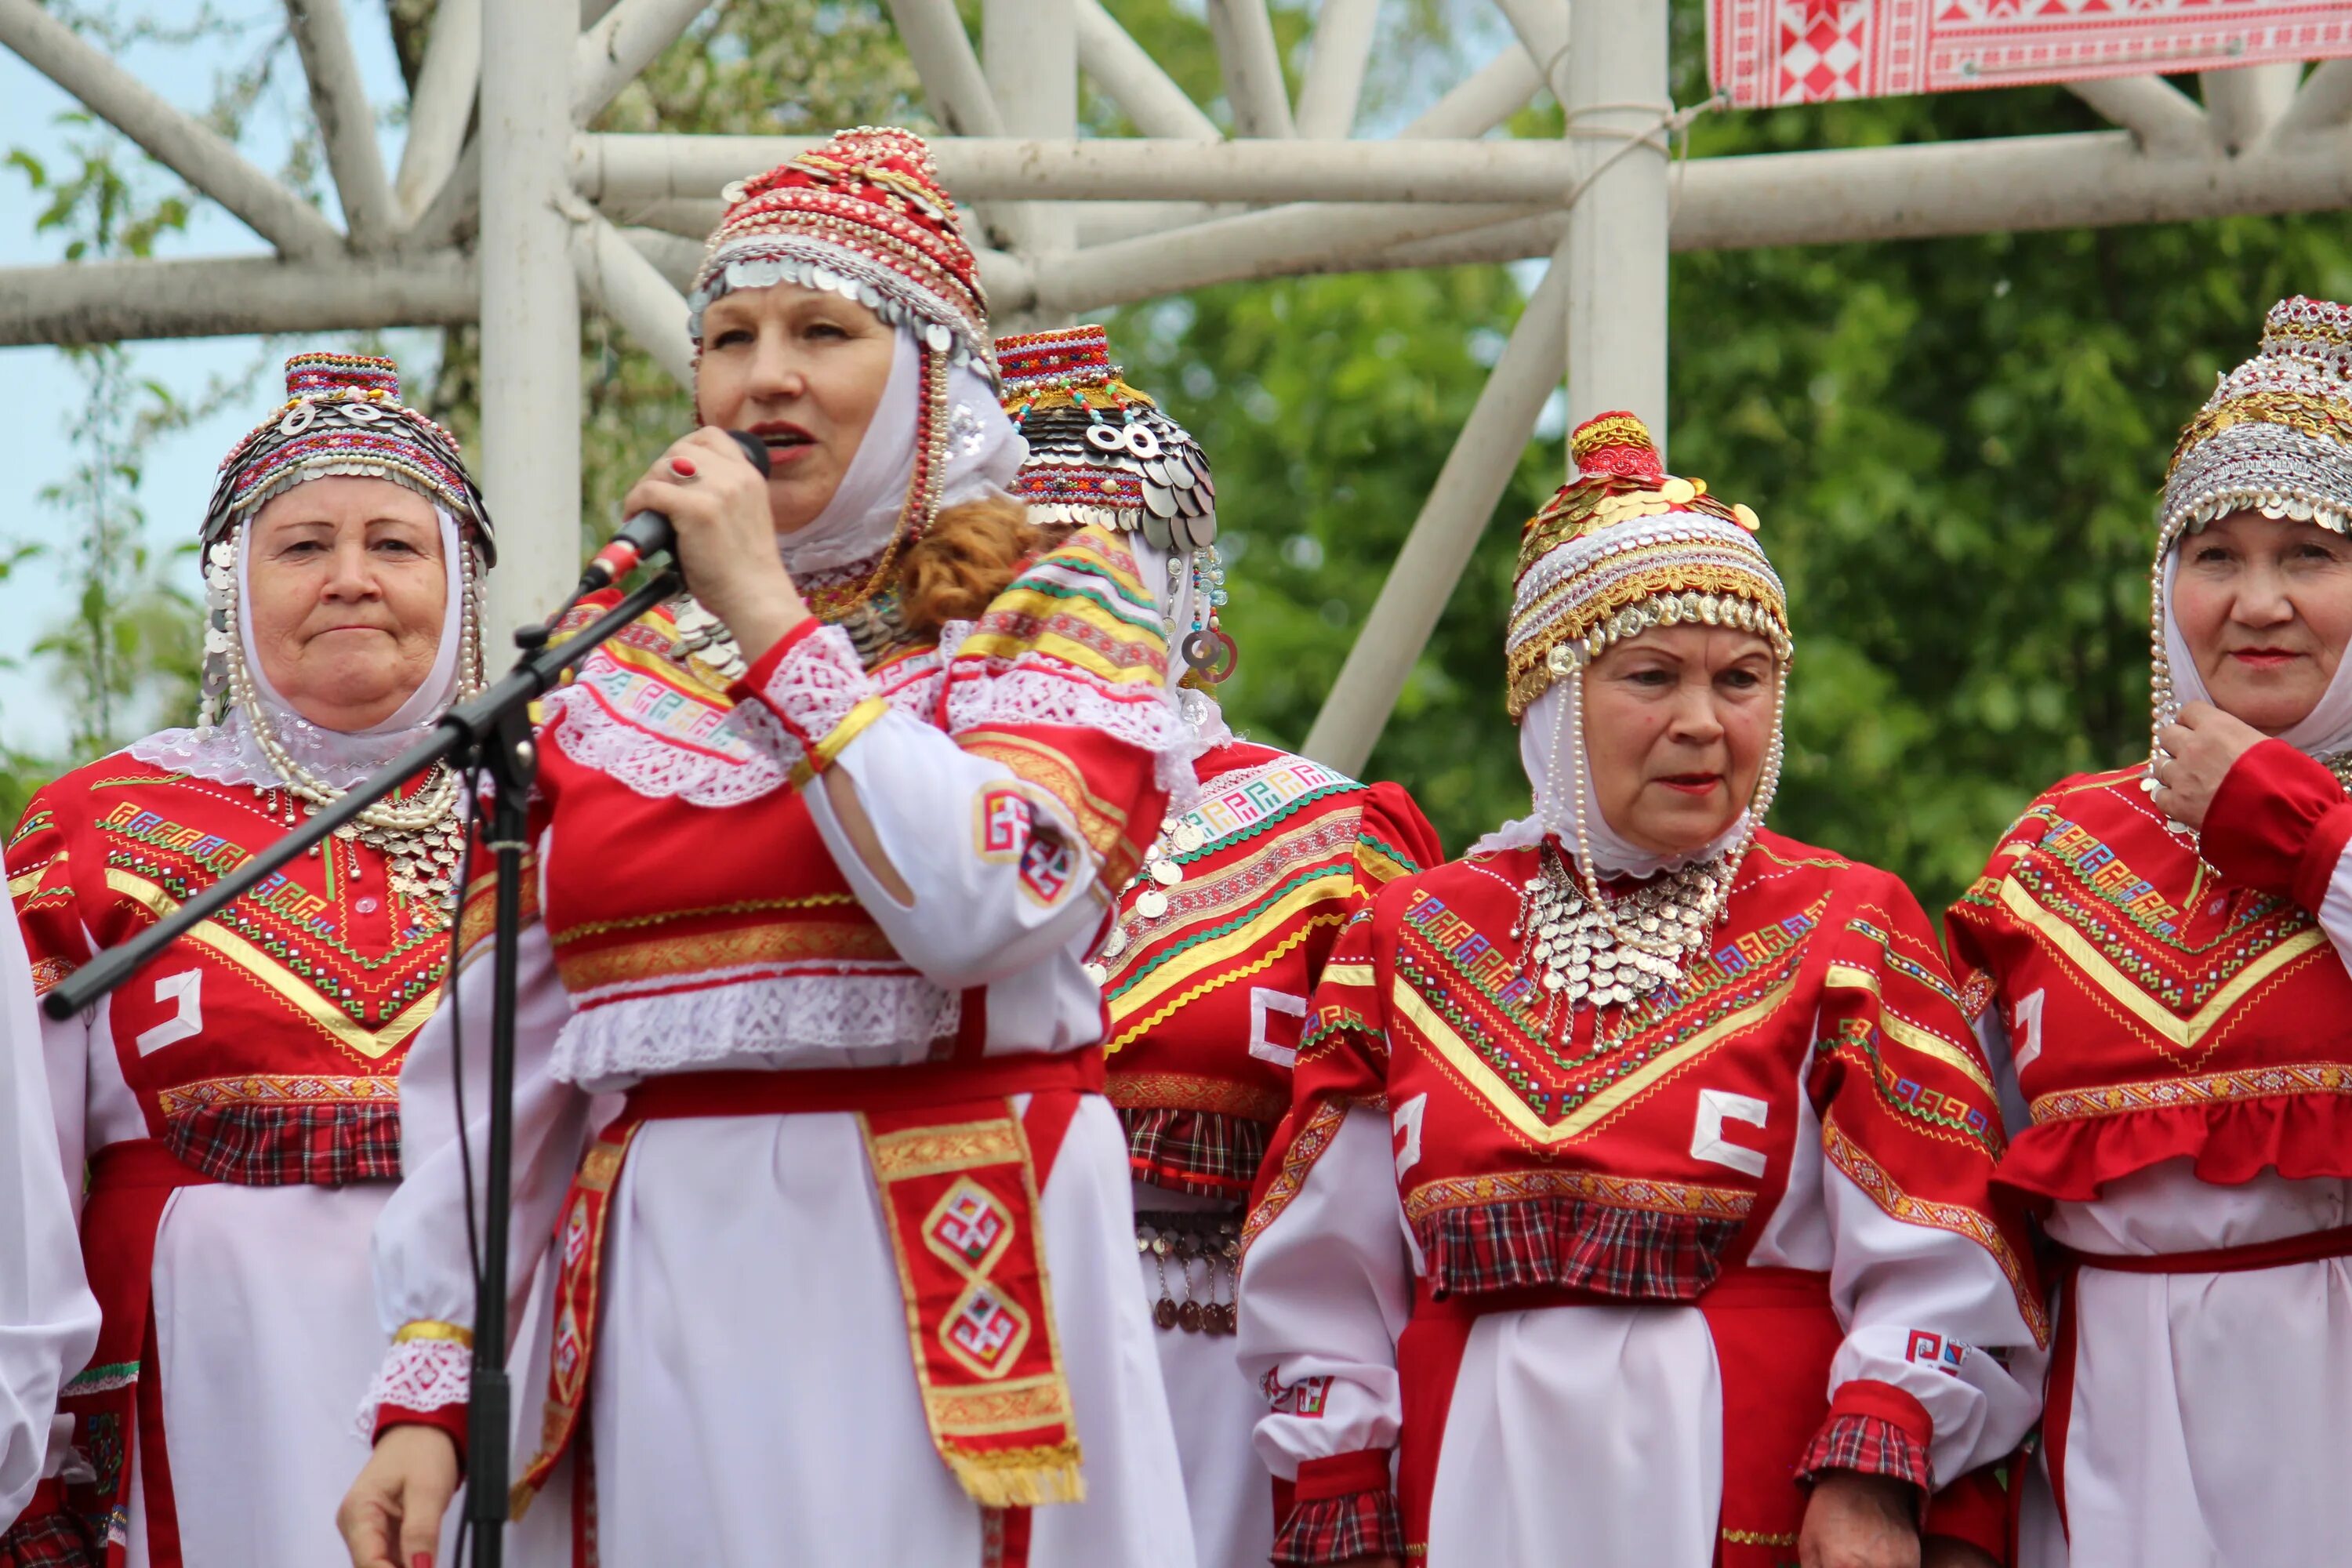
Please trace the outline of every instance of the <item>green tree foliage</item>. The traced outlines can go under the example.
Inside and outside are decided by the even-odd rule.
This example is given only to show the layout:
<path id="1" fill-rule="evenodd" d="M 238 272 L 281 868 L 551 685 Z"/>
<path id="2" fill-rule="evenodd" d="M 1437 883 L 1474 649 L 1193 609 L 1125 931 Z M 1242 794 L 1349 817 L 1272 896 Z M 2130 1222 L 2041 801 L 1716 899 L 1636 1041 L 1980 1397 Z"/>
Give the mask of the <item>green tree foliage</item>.
<path id="1" fill-rule="evenodd" d="M 2223 370 L 2249 352 L 2265 306 L 2284 292 L 2352 293 L 2344 217 L 2334 214 L 2165 226 L 1677 256 L 1672 265 L 1672 464 L 1755 506 L 1790 589 L 1799 645 L 1779 826 L 1898 869 L 1933 907 L 1962 887 L 1999 828 L 2037 790 L 2066 773 L 2128 763 L 2145 743 L 2147 571 L 2151 507 L 2174 434 Z M 1237 723 L 1274 743 L 1300 742 L 1518 311 L 1523 291 L 1504 268 L 1469 268 L 1233 286 L 1115 312 L 1108 323 L 1130 375 L 1202 436 L 1216 463 L 1242 666 L 1223 694 Z M 603 129 L 807 132 L 861 121 L 924 124 L 919 90 L 878 0 L 723 0 L 604 113 Z M 1560 430 L 1530 446 L 1367 772 L 1412 786 L 1453 847 L 1526 805 L 1514 735 L 1501 710 L 1498 654 L 1518 526 L 1561 477 Z M 1701 156 L 2096 129 L 2090 112 L 2062 90 L 1970 93 L 1701 119 L 1690 140 Z M 583 333 L 587 531 L 607 530 L 625 485 L 691 416 L 688 399 L 614 330 L 593 321 Z M 1470 66 L 1454 0 L 1387 5 L 1363 121 L 1392 125 L 1447 62 Z M 1108 0 L 1118 20 L 1222 122 L 1221 76 L 1200 6 L 1186 0 Z M 471 331 L 449 335 L 436 409 L 471 438 L 477 383 Z M 1675 99 L 1705 98 L 1702 0 L 1675 0 Z M 386 0 L 396 47 L 413 79 L 434 0 Z M 1308 0 L 1276 0 L 1274 21 L 1296 86 L 1310 48 Z M 259 74 L 226 83 L 216 116 L 227 130 L 257 101 Z M 299 136 L 288 176 L 315 189 L 315 139 Z M 1125 131 L 1113 106 L 1088 92 L 1081 112 L 1097 132 Z M 1520 115 L 1518 134 L 1557 134 L 1556 107 Z"/>
<path id="2" fill-rule="evenodd" d="M 2269 302 L 2296 290 L 2342 299 L 2352 282 L 2342 214 L 2155 226 L 1675 256 L 1672 270 L 1670 460 L 1762 513 L 1765 542 L 1789 582 L 1798 645 L 1778 827 L 1898 870 L 1934 909 L 1966 886 L 1998 832 L 2037 791 L 2067 773 L 2126 764 L 2146 750 L 2147 575 L 2152 510 L 2174 437 L 2223 371 L 2251 352 Z M 1202 437 L 1214 461 L 1234 570 L 1231 622 L 1244 659 L 1225 694 L 1234 721 L 1270 743 L 1299 742 L 1465 414 L 1519 297 L 1497 270 L 1465 268 L 1445 273 L 1345 276 L 1227 288 L 1121 313 L 1113 340 L 1136 378 Z M 1412 786 L 1452 848 L 1527 805 L 1513 733 L 1501 710 L 1500 642 L 1518 524 L 1560 479 L 1558 436 L 1530 447 L 1367 770 Z M 2056 89 L 1946 95 L 1700 120 L 1692 150 L 1708 155 L 2099 129 L 2085 107 Z M 1152 47 L 1198 91 L 1215 81 L 1205 30 L 1155 5 Z M 1676 0 L 1676 100 L 1706 97 L 1699 0 Z M 1515 128 L 1557 133 L 1549 105 Z"/>

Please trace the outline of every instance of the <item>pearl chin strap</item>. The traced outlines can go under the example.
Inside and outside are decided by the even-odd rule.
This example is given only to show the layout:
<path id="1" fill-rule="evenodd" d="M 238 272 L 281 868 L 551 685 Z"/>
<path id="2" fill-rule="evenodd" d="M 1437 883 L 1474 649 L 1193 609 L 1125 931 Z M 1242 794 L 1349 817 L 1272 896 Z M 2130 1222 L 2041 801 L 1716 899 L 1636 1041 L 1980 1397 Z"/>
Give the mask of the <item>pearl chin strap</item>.
<path id="1" fill-rule="evenodd" d="M 1575 846 L 1574 865 L 1566 866 L 1551 843 L 1539 846 L 1538 873 L 1525 883 L 1517 935 L 1527 938 L 1541 985 L 1570 1005 L 1628 1005 L 1680 979 L 1684 962 L 1702 950 L 1727 910 L 1729 892 L 1775 795 L 1785 756 L 1782 725 L 1788 666 L 1777 664 L 1771 737 L 1752 801 L 1741 817 L 1732 845 L 1680 866 L 1662 868 L 1619 901 L 1603 893 L 1596 868 L 1588 761 L 1582 729 L 1583 665 L 1562 675 L 1563 709 L 1550 736 L 1542 818 L 1550 837 Z"/>

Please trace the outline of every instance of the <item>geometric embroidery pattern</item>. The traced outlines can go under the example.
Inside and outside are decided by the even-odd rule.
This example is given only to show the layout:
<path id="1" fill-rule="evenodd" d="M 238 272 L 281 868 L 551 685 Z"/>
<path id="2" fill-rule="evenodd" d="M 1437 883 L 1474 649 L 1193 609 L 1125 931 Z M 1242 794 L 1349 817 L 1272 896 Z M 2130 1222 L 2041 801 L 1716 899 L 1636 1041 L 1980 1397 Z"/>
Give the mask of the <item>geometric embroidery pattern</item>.
<path id="1" fill-rule="evenodd" d="M 2352 55 L 2352 12 L 2322 0 L 1709 0 L 1707 23 L 1710 82 L 1742 108 L 2076 80 L 2131 74 L 2172 73 Z"/>
<path id="2" fill-rule="evenodd" d="M 967 1281 L 939 1330 L 941 1347 L 975 1375 L 986 1379 L 999 1379 L 1012 1370 L 1033 1328 L 1026 1313 L 992 1289 L 988 1277 L 1010 1245 L 1015 1229 L 1015 1217 L 992 1194 L 969 1178 L 957 1183 L 936 1203 L 924 1226 L 926 1247 Z"/>

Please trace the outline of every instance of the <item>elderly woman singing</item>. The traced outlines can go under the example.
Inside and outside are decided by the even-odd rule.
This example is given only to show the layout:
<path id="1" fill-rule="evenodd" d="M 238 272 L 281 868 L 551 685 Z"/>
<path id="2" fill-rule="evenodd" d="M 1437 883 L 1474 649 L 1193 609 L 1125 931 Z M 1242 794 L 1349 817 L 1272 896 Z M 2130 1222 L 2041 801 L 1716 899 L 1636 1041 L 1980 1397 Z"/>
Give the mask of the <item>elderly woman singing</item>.
<path id="1" fill-rule="evenodd" d="M 1984 1473 L 2026 1434 L 2036 1407 L 2003 1359 L 2038 1342 L 2041 1310 L 2019 1234 L 1988 1201 L 2002 1133 L 1990 1082 L 1920 909 L 1895 877 L 1764 827 L 1781 758 L 1780 713 L 1791 647 L 1782 588 L 1757 541 L 1755 513 L 1667 473 L 1641 422 L 1611 413 L 1574 433 L 1580 473 L 1526 528 L 1507 646 L 1508 694 L 1537 808 L 1453 863 L 1391 882 L 1343 931 L 1323 972 L 1297 1051 L 1293 1107 L 1276 1138 L 1245 1233 L 1238 1345 L 1270 1403 L 1255 1445 L 1297 1500 L 1276 1539 L 1276 1563 L 1628 1568 L 1904 1568 L 1996 1558 L 2007 1545 L 2002 1498 Z"/>
<path id="2" fill-rule="evenodd" d="M 381 1352 L 371 1309 L 369 1237 L 401 1169 L 397 1074 L 418 1026 L 432 1013 L 447 952 L 460 828 L 456 779 L 437 765 L 314 852 L 235 901 L 90 1012 L 44 1029 L 48 1077 L 68 1188 L 83 1199 L 81 1243 L 104 1322 L 93 1363 L 65 1389 L 81 1465 L 68 1468 L 68 1498 L 117 1564 L 309 1563 L 333 1560 L 335 1502 L 366 1450 L 348 1428 Z M 196 729 L 164 731 L 62 778 L 36 795 L 6 854 L 35 983 L 45 991 L 91 956 L 138 933 L 411 744 L 478 680 L 478 591 L 492 549 L 488 519 L 448 433 L 404 405 L 389 360 L 314 352 L 288 362 L 287 401 L 227 456 L 202 532 L 208 598 L 204 721 Z"/>
<path id="3" fill-rule="evenodd" d="M 975 259 L 919 138 L 861 129 L 734 189 L 693 293 L 701 430 L 671 447 L 625 501 L 674 518 L 692 592 L 587 657 L 542 722 L 519 1031 L 516 1286 L 551 1238 L 541 1353 L 521 1362 L 544 1397 L 514 1500 L 530 1507 L 516 1560 L 571 1563 L 575 1529 L 614 1563 L 1030 1563 L 1047 1568 L 1178 1568 L 1192 1561 L 1178 1460 L 1135 1265 L 1123 1131 L 1102 1089 L 1102 998 L 1085 964 L 1190 754 L 1166 693 L 1160 562 L 1098 526 L 1048 545 L 1007 493 L 1023 451 L 1000 405 Z M 454 1029 L 436 1025 L 403 1079 L 409 1177 L 379 1227 L 380 1312 L 395 1341 L 378 1386 L 377 1446 L 343 1512 L 353 1562 L 408 1568 L 431 1551 L 459 1468 L 473 1303 L 458 1130 L 449 1117 Z M 471 962 L 455 983 L 468 1036 L 487 1026 L 492 964 Z M 721 430 L 757 435 L 773 463 L 764 482 Z M 591 1097 L 611 1094 L 623 1109 L 590 1137 Z"/>
<path id="4" fill-rule="evenodd" d="M 2021 1127 L 1996 1179 L 2039 1203 L 2063 1253 L 2038 1489 L 2025 1521 L 2024 1562 L 2154 1568 L 2327 1562 L 2341 1558 L 2340 1500 L 2352 1476 L 2352 309 L 2298 298 L 2273 308 L 2256 356 L 2229 374 L 2181 436 L 2161 501 L 2153 576 L 2153 763 L 2060 782 L 2032 803 L 1948 920 L 1954 961 Z"/>

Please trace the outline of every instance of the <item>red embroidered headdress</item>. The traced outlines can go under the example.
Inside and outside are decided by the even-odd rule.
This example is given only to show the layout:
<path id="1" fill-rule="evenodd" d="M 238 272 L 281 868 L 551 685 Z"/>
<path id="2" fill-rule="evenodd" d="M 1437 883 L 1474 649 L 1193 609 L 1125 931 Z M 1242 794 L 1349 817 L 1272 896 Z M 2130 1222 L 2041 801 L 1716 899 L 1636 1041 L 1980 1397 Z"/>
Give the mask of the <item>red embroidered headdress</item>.
<path id="1" fill-rule="evenodd" d="M 416 491 L 468 523 L 487 564 L 496 562 L 491 525 L 484 500 L 463 464 L 460 446 L 450 431 L 401 402 L 397 367 L 389 358 L 308 350 L 286 361 L 287 400 L 239 442 L 224 459 L 203 526 L 202 541 L 208 547 L 276 496 L 307 480 L 331 475 L 385 479 Z"/>
<path id="2" fill-rule="evenodd" d="M 725 215 L 710 237 L 688 299 L 691 333 L 698 350 L 705 308 L 728 292 L 789 282 L 856 300 L 893 325 L 909 328 L 924 348 L 958 364 L 971 362 L 993 383 L 995 371 L 977 260 L 921 138 L 898 128 L 859 127 L 756 177 L 727 187 Z"/>

